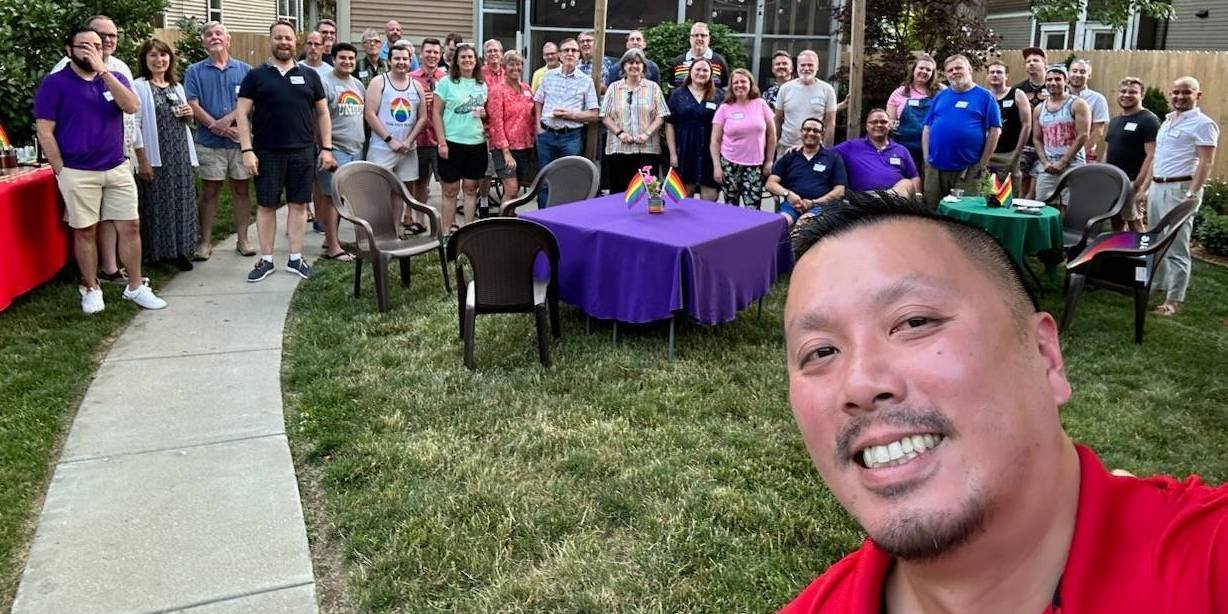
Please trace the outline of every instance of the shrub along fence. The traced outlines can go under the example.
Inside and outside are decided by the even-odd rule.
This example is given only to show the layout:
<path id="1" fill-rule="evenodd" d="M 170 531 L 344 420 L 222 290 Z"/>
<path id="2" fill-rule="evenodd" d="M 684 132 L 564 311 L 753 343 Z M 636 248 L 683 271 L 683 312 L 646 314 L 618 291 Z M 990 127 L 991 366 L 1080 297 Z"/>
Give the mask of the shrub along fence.
<path id="1" fill-rule="evenodd" d="M 1166 94 L 1176 78 L 1189 75 L 1200 80 L 1203 95 L 1199 104 L 1203 112 L 1216 121 L 1223 131 L 1228 132 L 1228 97 L 1223 95 L 1224 79 L 1228 77 L 1228 52 L 1194 51 L 1162 51 L 1102 50 L 1086 51 L 1048 50 L 1050 62 L 1064 62 L 1070 55 L 1089 60 L 1092 65 L 1091 88 L 1105 95 L 1109 102 L 1110 113 L 1115 115 L 1121 111 L 1116 101 L 1117 82 L 1123 77 L 1130 76 L 1139 78 L 1149 87 L 1155 87 Z M 1001 60 L 1008 66 L 1011 82 L 1015 84 L 1026 77 L 1021 50 L 1001 51 Z M 1218 150 L 1211 176 L 1228 179 L 1228 154 Z M 978 82 L 984 83 L 983 74 L 978 76 Z"/>

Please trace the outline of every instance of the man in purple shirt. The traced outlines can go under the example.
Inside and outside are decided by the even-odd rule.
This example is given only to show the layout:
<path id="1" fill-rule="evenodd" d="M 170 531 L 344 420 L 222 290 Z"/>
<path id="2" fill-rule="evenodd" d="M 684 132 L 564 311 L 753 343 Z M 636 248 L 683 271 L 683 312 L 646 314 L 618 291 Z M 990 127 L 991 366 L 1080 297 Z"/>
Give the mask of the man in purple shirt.
<path id="1" fill-rule="evenodd" d="M 889 140 L 890 120 L 886 110 L 875 108 L 868 113 L 865 127 L 867 136 L 863 139 L 845 141 L 834 148 L 842 157 L 846 170 L 849 190 L 860 192 L 882 190 L 890 190 L 908 198 L 920 192 L 920 184 L 918 173 L 906 147 Z"/>
<path id="2" fill-rule="evenodd" d="M 125 77 L 109 70 L 102 56 L 102 39 L 99 32 L 82 27 L 65 38 L 65 51 L 70 60 L 69 69 L 47 75 L 37 89 L 34 100 L 37 135 L 46 157 L 51 164 L 65 202 L 68 222 L 74 233 L 75 256 L 81 275 L 81 303 L 84 313 L 97 313 L 104 309 L 103 295 L 97 278 L 96 228 L 101 220 L 113 220 L 119 235 L 119 255 L 129 273 L 128 284 L 121 296 L 147 309 L 162 309 L 167 303 L 155 295 L 141 276 L 141 253 L 137 190 L 123 147 L 123 114 L 137 112 L 140 103 Z"/>

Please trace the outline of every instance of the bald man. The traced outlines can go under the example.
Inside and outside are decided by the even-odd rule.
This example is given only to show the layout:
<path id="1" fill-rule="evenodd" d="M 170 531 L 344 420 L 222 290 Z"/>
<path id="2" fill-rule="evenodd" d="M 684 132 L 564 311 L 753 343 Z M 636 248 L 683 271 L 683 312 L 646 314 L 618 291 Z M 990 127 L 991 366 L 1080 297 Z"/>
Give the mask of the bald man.
<path id="1" fill-rule="evenodd" d="M 1185 200 L 1193 199 L 1201 203 L 1205 183 L 1212 169 L 1219 133 L 1219 126 L 1197 107 L 1202 95 L 1199 81 L 1190 75 L 1176 80 L 1170 90 L 1170 104 L 1173 110 L 1167 115 L 1156 136 L 1155 151 L 1150 175 L 1139 188 L 1147 194 L 1148 225 L 1153 229 L 1166 214 Z M 1193 222 L 1192 218 L 1181 228 L 1155 273 L 1152 289 L 1166 292 L 1165 301 L 1154 310 L 1156 315 L 1170 317 L 1178 313 L 1184 301 L 1191 268 L 1189 244 Z"/>

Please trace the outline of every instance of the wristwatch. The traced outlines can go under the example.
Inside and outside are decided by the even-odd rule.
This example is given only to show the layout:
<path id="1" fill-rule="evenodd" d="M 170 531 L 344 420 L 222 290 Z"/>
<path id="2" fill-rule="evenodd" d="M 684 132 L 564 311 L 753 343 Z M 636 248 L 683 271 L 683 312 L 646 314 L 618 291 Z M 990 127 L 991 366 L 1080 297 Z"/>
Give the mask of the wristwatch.
<path id="1" fill-rule="evenodd" d="M 383 138 L 384 143 L 390 143 L 390 142 L 393 138 L 390 133 Z"/>

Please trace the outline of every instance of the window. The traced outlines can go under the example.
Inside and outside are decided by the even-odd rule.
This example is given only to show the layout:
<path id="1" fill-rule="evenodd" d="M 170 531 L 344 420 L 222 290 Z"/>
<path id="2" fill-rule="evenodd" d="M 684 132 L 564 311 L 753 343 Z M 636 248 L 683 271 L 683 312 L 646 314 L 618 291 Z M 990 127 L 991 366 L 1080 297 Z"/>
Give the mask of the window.
<path id="1" fill-rule="evenodd" d="M 212 21 L 223 22 L 222 14 L 222 0 L 208 0 L 208 21 Z"/>
<path id="2" fill-rule="evenodd" d="M 1040 28 L 1041 30 L 1041 47 L 1048 49 L 1071 49 L 1068 39 L 1069 33 L 1069 24 L 1065 23 L 1059 23 L 1057 24 L 1042 24 Z"/>
<path id="3" fill-rule="evenodd" d="M 710 23 L 719 23 L 729 26 L 735 33 L 753 33 L 755 29 L 755 21 L 757 17 L 756 2 L 752 0 L 689 0 L 686 7 L 686 19 L 690 21 L 702 21 Z"/>
<path id="4" fill-rule="evenodd" d="M 805 36 L 826 35 L 831 31 L 832 11 L 831 3 L 827 0 L 821 0 L 802 2 L 798 0 L 765 0 L 764 9 L 764 33 L 771 35 L 790 35 Z M 826 41 L 822 44 L 826 47 Z"/>
<path id="5" fill-rule="evenodd" d="M 1122 40 L 1121 31 L 1096 23 L 1088 23 L 1085 28 L 1084 49 L 1110 50 L 1121 48 L 1121 44 Z"/>
<path id="6" fill-rule="evenodd" d="M 295 25 L 298 30 L 301 20 L 301 0 L 277 0 L 277 20 L 282 21 L 287 21 Z M 215 1 L 220 2 L 220 0 L 210 0 L 211 3 Z"/>

